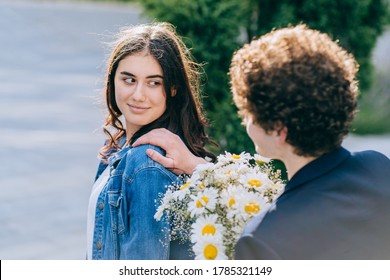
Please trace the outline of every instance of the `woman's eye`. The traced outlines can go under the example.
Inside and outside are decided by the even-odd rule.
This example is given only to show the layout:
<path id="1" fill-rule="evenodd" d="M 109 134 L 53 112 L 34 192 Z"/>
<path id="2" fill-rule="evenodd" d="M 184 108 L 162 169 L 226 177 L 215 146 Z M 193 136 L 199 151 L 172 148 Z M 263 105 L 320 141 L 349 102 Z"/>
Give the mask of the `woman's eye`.
<path id="1" fill-rule="evenodd" d="M 161 82 L 159 81 L 151 81 L 150 80 L 149 85 L 153 86 L 157 86 L 161 85 Z"/>
<path id="2" fill-rule="evenodd" d="M 130 84 L 135 82 L 135 79 L 133 78 L 128 78 L 124 80 L 126 81 L 125 82 Z"/>

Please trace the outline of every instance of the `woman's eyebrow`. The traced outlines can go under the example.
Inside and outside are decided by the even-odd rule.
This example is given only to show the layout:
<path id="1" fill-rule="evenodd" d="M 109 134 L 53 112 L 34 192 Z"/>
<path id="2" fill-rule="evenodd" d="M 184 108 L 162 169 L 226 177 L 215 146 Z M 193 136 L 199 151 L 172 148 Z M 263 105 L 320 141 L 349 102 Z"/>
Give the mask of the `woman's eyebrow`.
<path id="1" fill-rule="evenodd" d="M 135 75 L 126 71 L 123 71 L 119 73 L 121 74 L 129 76 L 135 77 Z"/>
<path id="2" fill-rule="evenodd" d="M 146 77 L 148 78 L 159 78 L 163 79 L 163 76 L 156 74 L 157 75 L 152 75 Z"/>
<path id="3" fill-rule="evenodd" d="M 135 77 L 137 76 L 131 73 L 126 71 L 122 71 L 122 72 L 119 73 L 121 74 L 126 75 L 128 76 Z M 163 79 L 163 76 L 158 74 L 154 75 L 152 75 L 145 77 L 148 78 L 158 78 Z"/>

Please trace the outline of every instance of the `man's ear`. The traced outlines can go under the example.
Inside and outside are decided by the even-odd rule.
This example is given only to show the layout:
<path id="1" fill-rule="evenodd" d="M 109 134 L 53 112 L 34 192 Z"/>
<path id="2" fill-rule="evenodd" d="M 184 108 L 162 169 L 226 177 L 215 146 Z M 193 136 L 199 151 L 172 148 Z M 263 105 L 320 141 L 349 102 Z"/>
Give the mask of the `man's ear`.
<path id="1" fill-rule="evenodd" d="M 278 129 L 278 133 L 277 138 L 278 136 L 278 141 L 280 144 L 285 143 L 288 135 L 288 128 L 285 126 L 282 127 Z"/>

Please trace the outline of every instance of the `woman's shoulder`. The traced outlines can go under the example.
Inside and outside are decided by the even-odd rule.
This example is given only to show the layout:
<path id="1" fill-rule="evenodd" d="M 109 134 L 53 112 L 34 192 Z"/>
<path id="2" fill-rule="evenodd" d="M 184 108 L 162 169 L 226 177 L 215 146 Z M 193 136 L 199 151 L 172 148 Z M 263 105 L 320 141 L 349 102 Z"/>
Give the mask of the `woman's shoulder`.
<path id="1" fill-rule="evenodd" d="M 146 144 L 131 148 L 127 151 L 124 162 L 124 172 L 123 176 L 131 180 L 135 179 L 137 176 L 141 176 L 140 178 L 145 176 L 152 176 L 153 178 L 147 177 L 150 179 L 163 180 L 171 182 L 176 181 L 178 177 L 172 172 L 157 162 L 152 160 L 151 158 L 147 156 L 146 151 L 148 149 L 152 149 L 164 155 L 166 153 L 162 149 L 154 145 Z"/>
<path id="2" fill-rule="evenodd" d="M 152 145 L 153 144 L 144 144 L 146 145 L 141 145 L 136 147 L 132 147 L 132 148 L 128 150 L 127 155 L 131 157 L 131 158 L 138 159 L 142 161 L 150 161 L 154 162 L 147 156 L 146 151 L 148 149 L 152 149 L 158 152 L 163 155 L 165 155 L 165 151 L 160 148 L 160 147 Z"/>
<path id="3" fill-rule="evenodd" d="M 157 162 L 153 161 L 150 157 L 147 156 L 146 151 L 148 149 L 152 149 L 163 155 L 165 155 L 165 151 L 158 147 L 150 144 L 145 144 L 147 145 L 142 145 L 135 147 L 130 148 L 127 152 L 126 155 L 126 165 L 134 167 L 134 171 L 138 171 L 147 168 L 156 168 L 164 170 L 168 170 L 166 168 Z"/>

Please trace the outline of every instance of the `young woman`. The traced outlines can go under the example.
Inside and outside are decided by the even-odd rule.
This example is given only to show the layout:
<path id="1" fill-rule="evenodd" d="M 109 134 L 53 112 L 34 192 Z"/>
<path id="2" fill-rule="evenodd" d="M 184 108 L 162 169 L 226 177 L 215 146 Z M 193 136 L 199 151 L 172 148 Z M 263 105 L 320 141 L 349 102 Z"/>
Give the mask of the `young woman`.
<path id="1" fill-rule="evenodd" d="M 198 100 L 199 88 L 199 75 L 198 66 L 192 59 L 189 51 L 176 33 L 172 25 L 165 23 L 132 26 L 120 32 L 108 62 L 105 90 L 105 98 L 108 111 L 103 129 L 107 137 L 107 141 L 100 151 L 101 162 L 99 166 L 89 203 L 88 224 L 87 232 L 88 236 L 87 259 L 186 259 L 190 257 L 188 246 L 168 241 L 169 231 L 169 222 L 155 222 L 154 217 L 159 196 L 165 192 L 165 187 L 178 179 L 174 173 L 147 157 L 146 152 L 147 147 L 163 154 L 162 149 L 149 145 L 133 148 L 132 143 L 140 136 L 155 128 L 164 128 L 178 135 L 192 152 L 200 157 L 208 157 L 215 159 L 214 155 L 205 150 L 205 145 L 211 141 L 205 131 L 206 122 L 202 114 Z"/>

